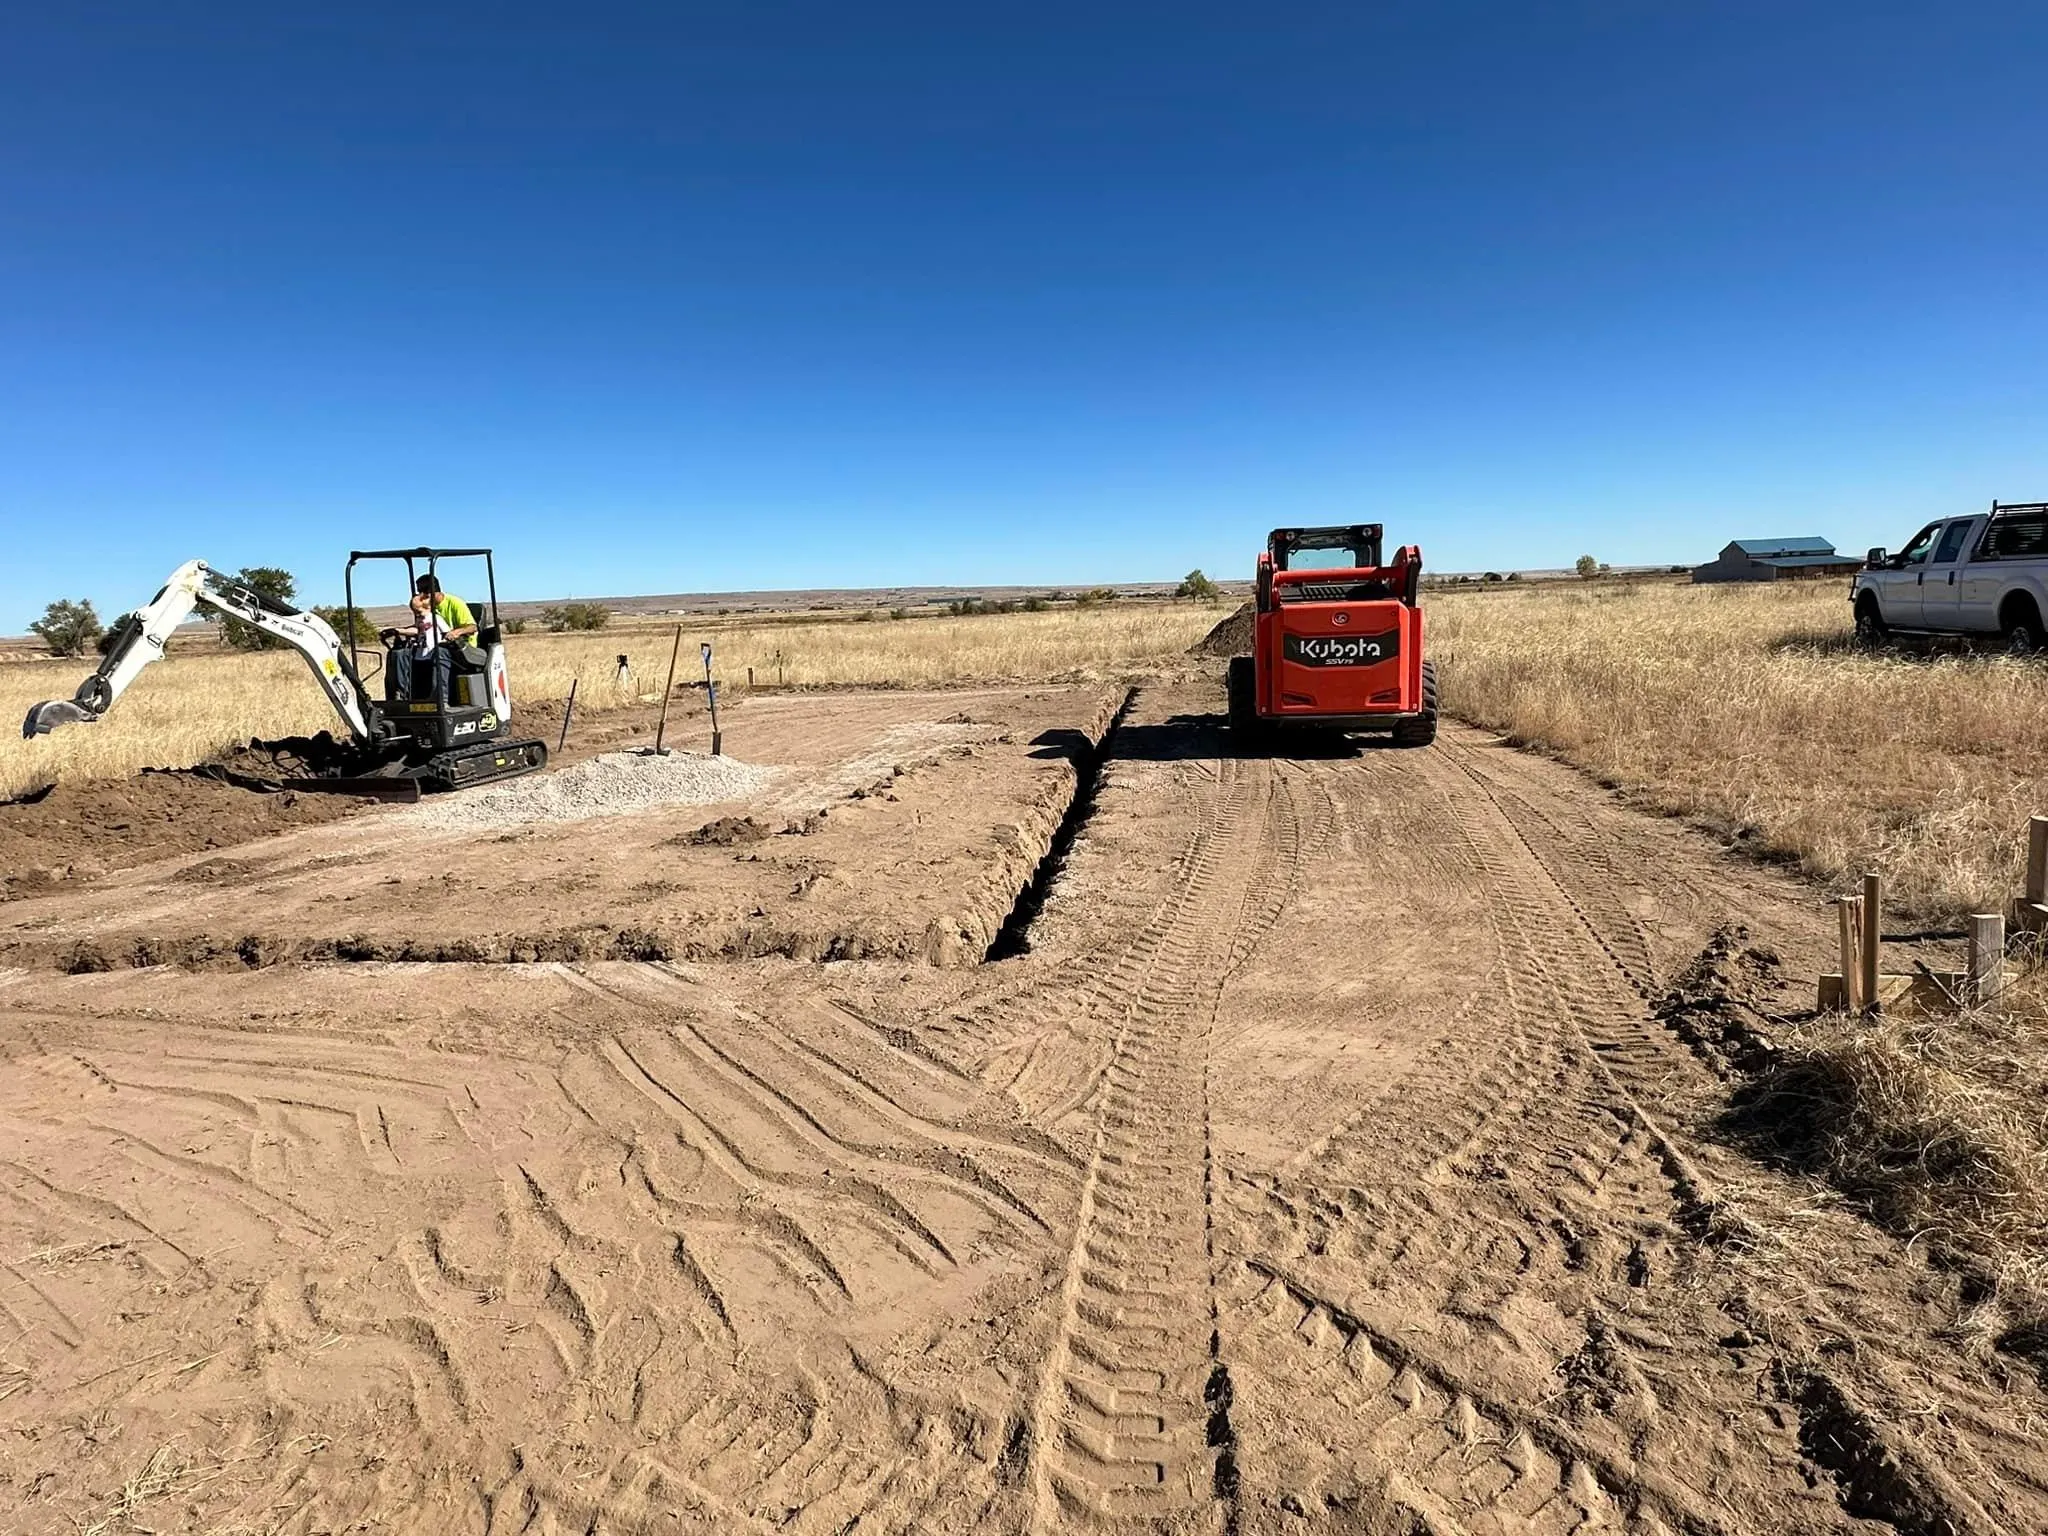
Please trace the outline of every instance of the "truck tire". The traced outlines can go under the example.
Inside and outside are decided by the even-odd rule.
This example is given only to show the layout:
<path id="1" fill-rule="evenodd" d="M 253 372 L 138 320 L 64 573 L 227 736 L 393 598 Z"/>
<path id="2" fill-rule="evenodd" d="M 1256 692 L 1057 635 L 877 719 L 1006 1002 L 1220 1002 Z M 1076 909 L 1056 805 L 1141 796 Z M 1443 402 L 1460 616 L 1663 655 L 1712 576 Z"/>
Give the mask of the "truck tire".
<path id="1" fill-rule="evenodd" d="M 2017 598 L 2008 603 L 2001 615 L 2001 632 L 2007 653 L 2014 656 L 2031 656 L 2043 650 L 2044 632 L 2040 614 L 2031 599 Z"/>
<path id="2" fill-rule="evenodd" d="M 1439 692 L 1435 664 L 1429 660 L 1422 663 L 1422 711 L 1419 716 L 1396 727 L 1391 738 L 1397 747 L 1423 747 L 1433 743 L 1437 735 Z"/>
<path id="3" fill-rule="evenodd" d="M 1867 592 L 1859 598 L 1855 610 L 1855 631 L 1858 642 L 1868 648 L 1882 647 L 1890 642 L 1891 632 L 1884 620 L 1877 599 Z"/>
<path id="4" fill-rule="evenodd" d="M 1232 737 L 1241 745 L 1249 745 L 1258 737 L 1260 724 L 1256 711 L 1254 658 L 1250 656 L 1232 656 L 1227 662 L 1226 683 L 1228 723 Z"/>

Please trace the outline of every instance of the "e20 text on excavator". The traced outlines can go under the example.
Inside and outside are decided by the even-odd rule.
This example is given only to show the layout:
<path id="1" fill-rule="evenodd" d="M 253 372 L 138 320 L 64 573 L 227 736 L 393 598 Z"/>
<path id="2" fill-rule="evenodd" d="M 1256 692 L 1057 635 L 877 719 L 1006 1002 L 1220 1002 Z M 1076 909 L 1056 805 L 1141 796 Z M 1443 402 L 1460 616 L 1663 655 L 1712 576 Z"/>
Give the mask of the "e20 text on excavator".
<path id="1" fill-rule="evenodd" d="M 71 698 L 33 705 L 22 727 L 25 738 L 47 733 L 60 726 L 98 721 L 148 664 L 161 658 L 176 628 L 199 606 L 237 619 L 299 651 L 349 736 L 324 747 L 311 762 L 312 776 L 288 781 L 291 787 L 416 801 L 422 791 L 457 789 L 537 771 L 547 762 L 544 742 L 511 739 L 512 706 L 490 549 L 418 549 L 351 552 L 345 573 L 347 645 L 320 616 L 274 601 L 193 559 L 177 569 L 151 602 L 138 609 L 118 628 L 103 660 Z M 383 632 L 383 699 L 373 698 L 364 682 L 361 647 L 356 644 L 355 567 L 365 561 L 403 562 L 409 592 L 440 595 L 438 567 L 443 560 L 481 558 L 488 591 L 474 634 L 445 642 L 430 623 Z M 408 647 L 419 647 L 421 664 L 401 668 L 395 660 Z M 402 675 L 412 678 L 409 690 L 398 685 Z"/>
<path id="2" fill-rule="evenodd" d="M 1419 546 L 1404 546 L 1383 564 L 1381 524 L 1273 530 L 1257 564 L 1253 654 L 1230 658 L 1226 679 L 1230 729 L 1240 741 L 1250 741 L 1280 727 L 1314 727 L 1337 732 L 1388 731 L 1397 746 L 1426 746 L 1436 738 L 1438 697 L 1434 664 L 1425 659 L 1419 590 L 1422 565 Z M 1349 563 L 1317 559 L 1325 551 L 1340 551 Z"/>

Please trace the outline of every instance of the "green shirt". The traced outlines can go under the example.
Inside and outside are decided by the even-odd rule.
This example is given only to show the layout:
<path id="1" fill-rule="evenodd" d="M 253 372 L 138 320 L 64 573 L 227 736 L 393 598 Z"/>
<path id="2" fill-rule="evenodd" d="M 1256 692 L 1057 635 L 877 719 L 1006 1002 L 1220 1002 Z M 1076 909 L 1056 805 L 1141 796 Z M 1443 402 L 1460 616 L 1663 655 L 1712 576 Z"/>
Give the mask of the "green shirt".
<path id="1" fill-rule="evenodd" d="M 466 626 L 474 625 L 475 621 L 470 609 L 461 599 L 443 591 L 434 601 L 434 612 L 445 633 Z M 477 645 L 477 637 L 472 635 L 453 642 L 457 644 Z"/>

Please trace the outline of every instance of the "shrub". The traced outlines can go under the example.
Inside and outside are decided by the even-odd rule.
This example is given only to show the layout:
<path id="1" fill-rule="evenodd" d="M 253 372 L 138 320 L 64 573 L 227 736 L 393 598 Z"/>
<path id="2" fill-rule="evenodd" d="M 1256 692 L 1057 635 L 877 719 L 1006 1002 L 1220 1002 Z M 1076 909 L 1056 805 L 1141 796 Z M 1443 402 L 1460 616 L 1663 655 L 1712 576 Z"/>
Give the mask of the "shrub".
<path id="1" fill-rule="evenodd" d="M 119 615 L 102 632 L 95 643 L 95 648 L 101 656 L 109 654 L 120 635 L 122 629 L 134 616 L 132 612 Z"/>
<path id="2" fill-rule="evenodd" d="M 501 627 L 504 633 L 517 635 L 525 633 L 528 627 L 528 619 L 521 617 L 503 621 Z"/>
<path id="3" fill-rule="evenodd" d="M 317 605 L 310 610 L 313 614 L 327 622 L 344 644 L 375 645 L 378 641 L 378 631 L 361 608 L 350 609 L 345 605 Z"/>
<path id="4" fill-rule="evenodd" d="M 889 610 L 888 618 L 897 622 L 908 618 L 908 609 L 901 607 L 896 607 Z"/>
<path id="5" fill-rule="evenodd" d="M 1023 612 L 1036 613 L 1047 611 L 1049 604 L 1047 598 L 1037 595 L 1030 595 L 1023 600 L 1021 605 Z"/>
<path id="6" fill-rule="evenodd" d="M 1087 590 L 1077 595 L 1074 600 L 1077 605 L 1087 607 L 1116 600 L 1120 594 L 1113 588 L 1098 586 Z"/>
<path id="7" fill-rule="evenodd" d="M 612 612 L 602 604 L 586 602 L 571 602 L 545 608 L 542 613 L 542 621 L 550 631 L 557 632 L 601 630 L 607 626 Z"/>
<path id="8" fill-rule="evenodd" d="M 90 601 L 59 600 L 48 604 L 42 618 L 30 624 L 29 629 L 44 641 L 54 656 L 82 656 L 101 639 L 103 628 Z"/>

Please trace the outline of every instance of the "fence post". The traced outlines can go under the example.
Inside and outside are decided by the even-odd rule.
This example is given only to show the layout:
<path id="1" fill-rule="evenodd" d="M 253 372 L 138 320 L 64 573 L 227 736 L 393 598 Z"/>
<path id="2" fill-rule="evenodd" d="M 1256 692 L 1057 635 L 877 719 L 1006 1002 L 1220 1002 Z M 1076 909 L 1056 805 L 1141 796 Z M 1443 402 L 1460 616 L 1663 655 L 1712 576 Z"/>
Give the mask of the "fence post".
<path id="1" fill-rule="evenodd" d="M 1842 980 L 1842 1001 L 1846 1012 L 1859 1012 L 1862 1007 L 1862 978 L 1859 954 L 1860 930 L 1860 898 L 1850 896 L 1837 899 L 1839 929 L 1840 969 Z"/>
<path id="2" fill-rule="evenodd" d="M 1979 1006 L 1996 1000 L 2003 990 L 2004 968 L 2005 921 L 2001 914 L 1976 914 L 1971 916 L 1968 967 L 1968 998 Z"/>
<path id="3" fill-rule="evenodd" d="M 1873 871 L 1865 874 L 1862 901 L 1862 929 L 1860 950 L 1861 986 L 1862 996 L 1860 1004 L 1863 1013 L 1874 1014 L 1881 1009 L 1880 990 L 1881 965 L 1880 960 L 1883 878 L 1880 873 Z"/>

